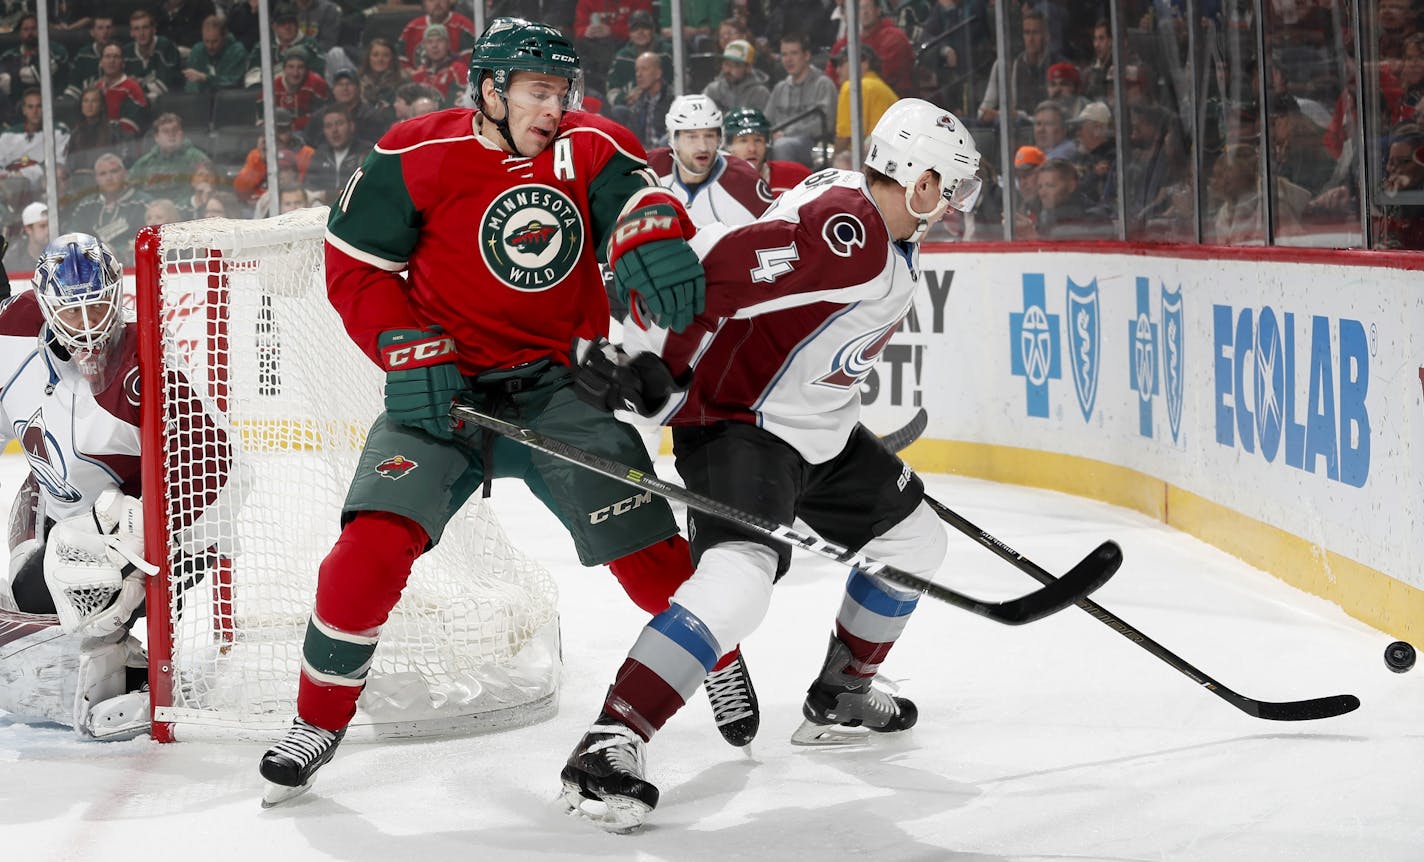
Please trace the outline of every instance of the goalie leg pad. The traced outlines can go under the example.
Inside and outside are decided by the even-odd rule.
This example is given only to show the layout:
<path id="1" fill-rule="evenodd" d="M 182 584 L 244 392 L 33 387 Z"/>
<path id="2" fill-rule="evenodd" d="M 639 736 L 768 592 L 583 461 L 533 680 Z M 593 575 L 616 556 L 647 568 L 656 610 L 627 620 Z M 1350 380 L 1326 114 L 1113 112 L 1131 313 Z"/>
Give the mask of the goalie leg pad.
<path id="1" fill-rule="evenodd" d="M 80 657 L 81 638 L 63 632 L 52 617 L 0 611 L 0 709 L 23 721 L 43 721 L 71 725 Z"/>
<path id="2" fill-rule="evenodd" d="M 146 664 L 146 658 L 141 643 L 125 631 L 110 637 L 85 639 L 81 646 L 77 687 L 73 707 L 72 725 L 79 735 L 92 738 L 115 738 L 116 726 L 132 725 L 132 720 L 126 722 L 121 719 L 122 714 L 134 715 L 132 703 L 114 704 L 113 709 L 101 708 L 106 702 L 127 695 L 127 678 L 129 665 Z M 105 723 L 95 725 L 96 718 Z M 147 710 L 142 713 L 146 720 Z"/>

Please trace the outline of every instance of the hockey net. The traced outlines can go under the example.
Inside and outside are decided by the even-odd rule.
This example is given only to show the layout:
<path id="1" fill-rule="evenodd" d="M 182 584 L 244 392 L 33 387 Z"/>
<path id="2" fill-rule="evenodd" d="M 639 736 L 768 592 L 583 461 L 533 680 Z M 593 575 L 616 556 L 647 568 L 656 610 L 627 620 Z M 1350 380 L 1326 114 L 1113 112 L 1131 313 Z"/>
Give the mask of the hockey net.
<path id="1" fill-rule="evenodd" d="M 302 645 L 314 598 L 318 566 L 338 535 L 340 510 L 370 423 L 381 411 L 383 375 L 351 341 L 326 297 L 322 243 L 327 209 L 314 208 L 256 221 L 208 219 L 144 230 L 138 241 L 136 301 L 142 353 L 144 503 L 148 557 L 163 567 L 148 590 L 150 670 L 156 739 L 203 737 L 273 738 L 289 725 L 294 712 Z M 548 572 L 513 548 L 487 505 L 476 497 L 453 519 L 435 549 L 421 557 L 381 637 L 350 736 L 407 736 L 479 731 L 528 724 L 553 714 L 560 664 L 556 589 Z"/>

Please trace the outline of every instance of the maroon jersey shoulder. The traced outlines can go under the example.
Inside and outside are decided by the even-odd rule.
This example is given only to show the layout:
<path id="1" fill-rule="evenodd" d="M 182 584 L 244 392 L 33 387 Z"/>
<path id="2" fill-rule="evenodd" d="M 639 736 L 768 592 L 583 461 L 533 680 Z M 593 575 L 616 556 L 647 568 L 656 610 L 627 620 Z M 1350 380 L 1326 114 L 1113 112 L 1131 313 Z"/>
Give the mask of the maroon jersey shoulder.
<path id="1" fill-rule="evenodd" d="M 726 166 L 719 181 L 725 190 L 739 203 L 755 216 L 759 216 L 767 209 L 775 198 L 770 189 L 755 168 L 748 161 L 733 155 L 724 155 Z"/>
<path id="2" fill-rule="evenodd" d="M 769 177 L 769 185 L 773 194 L 778 195 L 795 186 L 811 175 L 811 170 L 800 163 L 788 161 L 767 161 Z"/>
<path id="3" fill-rule="evenodd" d="M 36 294 L 32 291 L 25 291 L 13 297 L 0 306 L 0 336 L 37 336 L 43 324 L 44 320 Z"/>
<path id="4" fill-rule="evenodd" d="M 117 342 L 114 355 L 109 357 L 109 361 L 115 364 L 105 389 L 95 394 L 95 400 L 106 412 L 131 425 L 138 426 L 140 422 L 140 401 L 138 355 L 138 324 L 130 322 L 126 324 Z"/>
<path id="5" fill-rule="evenodd" d="M 648 151 L 648 162 L 650 167 L 657 176 L 662 177 L 669 176 L 674 171 L 672 152 L 670 147 L 658 147 Z"/>

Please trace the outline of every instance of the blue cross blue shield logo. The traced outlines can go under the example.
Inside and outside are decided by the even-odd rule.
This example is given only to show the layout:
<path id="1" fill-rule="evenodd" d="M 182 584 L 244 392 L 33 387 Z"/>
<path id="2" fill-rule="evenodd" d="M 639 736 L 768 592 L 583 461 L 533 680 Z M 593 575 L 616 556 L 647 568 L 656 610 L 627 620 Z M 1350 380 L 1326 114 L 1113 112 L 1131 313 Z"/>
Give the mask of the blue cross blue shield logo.
<path id="1" fill-rule="evenodd" d="M 1100 325 L 1099 293 L 1096 278 L 1087 285 L 1078 285 L 1069 278 L 1067 290 L 1068 326 L 1068 357 L 1079 407 L 1085 421 L 1089 420 L 1093 411 L 1099 382 Z"/>
<path id="2" fill-rule="evenodd" d="M 1158 326 L 1151 321 L 1149 311 L 1150 279 L 1139 276 L 1136 280 L 1136 317 L 1129 323 L 1130 373 L 1132 389 L 1138 393 L 1139 421 L 1139 431 L 1142 436 L 1151 437 L 1153 432 L 1152 399 L 1158 392 Z"/>
<path id="3" fill-rule="evenodd" d="M 1161 287 L 1163 366 L 1163 380 L 1168 410 L 1171 433 L 1174 442 L 1179 440 L 1184 397 L 1183 377 L 1184 373 L 1184 327 L 1182 293 L 1179 285 L 1177 292 L 1169 292 L 1164 282 Z"/>
<path id="4" fill-rule="evenodd" d="M 1022 286 L 1024 311 L 1010 314 L 1011 355 L 1011 374 L 1025 378 L 1027 401 L 1027 414 L 1032 417 L 1047 418 L 1049 414 L 1048 381 L 1061 378 L 1059 315 L 1048 315 L 1045 309 L 1045 281 L 1043 273 L 1024 273 Z"/>

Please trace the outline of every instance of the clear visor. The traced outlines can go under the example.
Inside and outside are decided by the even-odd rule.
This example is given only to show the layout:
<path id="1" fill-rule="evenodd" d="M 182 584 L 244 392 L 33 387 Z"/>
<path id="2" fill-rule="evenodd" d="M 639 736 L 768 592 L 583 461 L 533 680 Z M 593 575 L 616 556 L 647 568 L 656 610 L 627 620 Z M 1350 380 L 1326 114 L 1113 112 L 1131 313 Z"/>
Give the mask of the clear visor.
<path id="1" fill-rule="evenodd" d="M 943 196 L 949 207 L 961 212 L 967 213 L 973 210 L 982 190 L 982 184 L 978 177 L 964 177 L 947 183 L 943 189 Z"/>
<path id="2" fill-rule="evenodd" d="M 546 81 L 517 80 L 507 88 L 504 96 L 509 104 L 532 110 L 557 109 L 562 111 L 581 110 L 583 101 L 583 83 L 581 77 L 567 80 L 567 88 L 561 85 L 555 86 Z"/>

